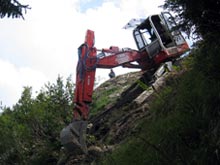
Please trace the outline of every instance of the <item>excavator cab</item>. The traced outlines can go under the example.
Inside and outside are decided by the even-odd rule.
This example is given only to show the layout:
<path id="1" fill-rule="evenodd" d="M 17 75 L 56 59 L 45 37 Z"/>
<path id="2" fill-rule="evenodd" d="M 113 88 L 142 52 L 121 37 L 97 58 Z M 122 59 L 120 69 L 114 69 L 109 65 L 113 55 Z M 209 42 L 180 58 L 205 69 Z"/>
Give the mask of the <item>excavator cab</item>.
<path id="1" fill-rule="evenodd" d="M 164 51 L 168 50 L 167 53 L 172 56 L 172 53 L 169 52 L 169 50 L 176 48 L 185 44 L 187 44 L 185 40 L 180 31 L 176 29 L 177 24 L 176 23 L 174 19 L 169 12 L 163 12 L 163 13 L 156 15 L 152 15 L 143 21 L 138 25 L 136 27 L 133 31 L 133 34 L 138 50 L 142 52 L 146 51 L 150 58 L 152 59 L 162 51 Z M 177 48 L 175 52 L 178 52 Z"/>

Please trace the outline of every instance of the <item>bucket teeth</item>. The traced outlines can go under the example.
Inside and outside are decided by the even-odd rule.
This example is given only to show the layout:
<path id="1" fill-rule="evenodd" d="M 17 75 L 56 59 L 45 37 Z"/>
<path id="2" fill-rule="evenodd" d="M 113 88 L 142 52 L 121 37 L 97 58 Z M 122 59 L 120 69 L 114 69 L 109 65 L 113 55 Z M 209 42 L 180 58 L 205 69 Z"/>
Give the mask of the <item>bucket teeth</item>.
<path id="1" fill-rule="evenodd" d="M 87 121 L 80 120 L 76 120 L 71 123 L 61 131 L 60 135 L 61 143 L 67 151 L 76 154 L 87 154 L 86 137 Z"/>

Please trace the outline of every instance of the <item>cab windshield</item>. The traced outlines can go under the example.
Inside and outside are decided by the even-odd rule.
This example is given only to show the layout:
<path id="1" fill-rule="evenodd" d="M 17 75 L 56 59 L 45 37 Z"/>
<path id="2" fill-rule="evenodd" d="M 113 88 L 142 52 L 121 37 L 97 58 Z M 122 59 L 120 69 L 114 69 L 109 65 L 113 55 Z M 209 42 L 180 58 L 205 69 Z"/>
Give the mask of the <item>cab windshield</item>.
<path id="1" fill-rule="evenodd" d="M 150 24 L 149 20 L 147 20 L 149 19 L 145 20 L 145 22 L 140 25 L 142 26 L 137 27 L 134 31 L 134 37 L 136 41 L 138 49 L 140 50 L 144 48 L 148 45 L 152 43 L 153 41 L 157 39 L 156 35 L 154 30 Z"/>

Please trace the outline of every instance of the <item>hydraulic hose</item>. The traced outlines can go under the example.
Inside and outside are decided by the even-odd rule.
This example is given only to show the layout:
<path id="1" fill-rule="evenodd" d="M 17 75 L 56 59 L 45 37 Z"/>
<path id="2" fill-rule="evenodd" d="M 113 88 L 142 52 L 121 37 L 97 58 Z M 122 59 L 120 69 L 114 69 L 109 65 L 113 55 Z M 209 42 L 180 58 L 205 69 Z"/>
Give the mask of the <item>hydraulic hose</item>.
<path id="1" fill-rule="evenodd" d="M 89 57 L 90 50 L 89 49 L 88 45 L 85 43 L 81 45 L 78 49 L 78 54 L 79 62 L 78 60 L 77 70 L 80 76 L 80 79 L 84 78 L 83 77 L 84 71 L 82 70 L 92 70 L 96 69 L 96 66 L 98 65 L 96 65 L 98 61 L 98 58 L 96 57 Z M 95 63 L 94 65 L 89 67 L 87 65 L 86 67 L 86 62 L 88 58 L 92 60 L 95 59 Z M 83 59 L 82 56 L 82 49 L 85 45 L 86 49 L 85 50 L 85 55 Z"/>

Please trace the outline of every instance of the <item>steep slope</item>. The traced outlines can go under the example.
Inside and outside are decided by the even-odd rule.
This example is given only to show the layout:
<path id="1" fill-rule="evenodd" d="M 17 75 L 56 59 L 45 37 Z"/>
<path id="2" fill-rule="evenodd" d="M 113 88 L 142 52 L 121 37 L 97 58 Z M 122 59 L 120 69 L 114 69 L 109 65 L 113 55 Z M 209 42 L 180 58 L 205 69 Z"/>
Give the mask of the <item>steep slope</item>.
<path id="1" fill-rule="evenodd" d="M 152 116 L 148 105 L 159 96 L 157 96 L 162 87 L 165 87 L 166 81 L 171 79 L 183 72 L 183 70 L 180 72 L 175 71 L 171 72 L 167 72 L 155 82 L 152 86 L 148 86 L 149 82 L 148 81 L 147 74 L 142 72 L 138 72 L 130 73 L 123 75 L 110 79 L 100 86 L 94 91 L 94 101 L 91 107 L 91 115 L 89 121 L 89 126 L 87 138 L 88 142 L 89 154 L 87 155 L 70 156 L 67 161 L 67 164 L 89 164 L 102 158 L 104 153 L 110 152 L 116 148 L 133 134 L 137 132 L 138 126 L 142 120 Z"/>

